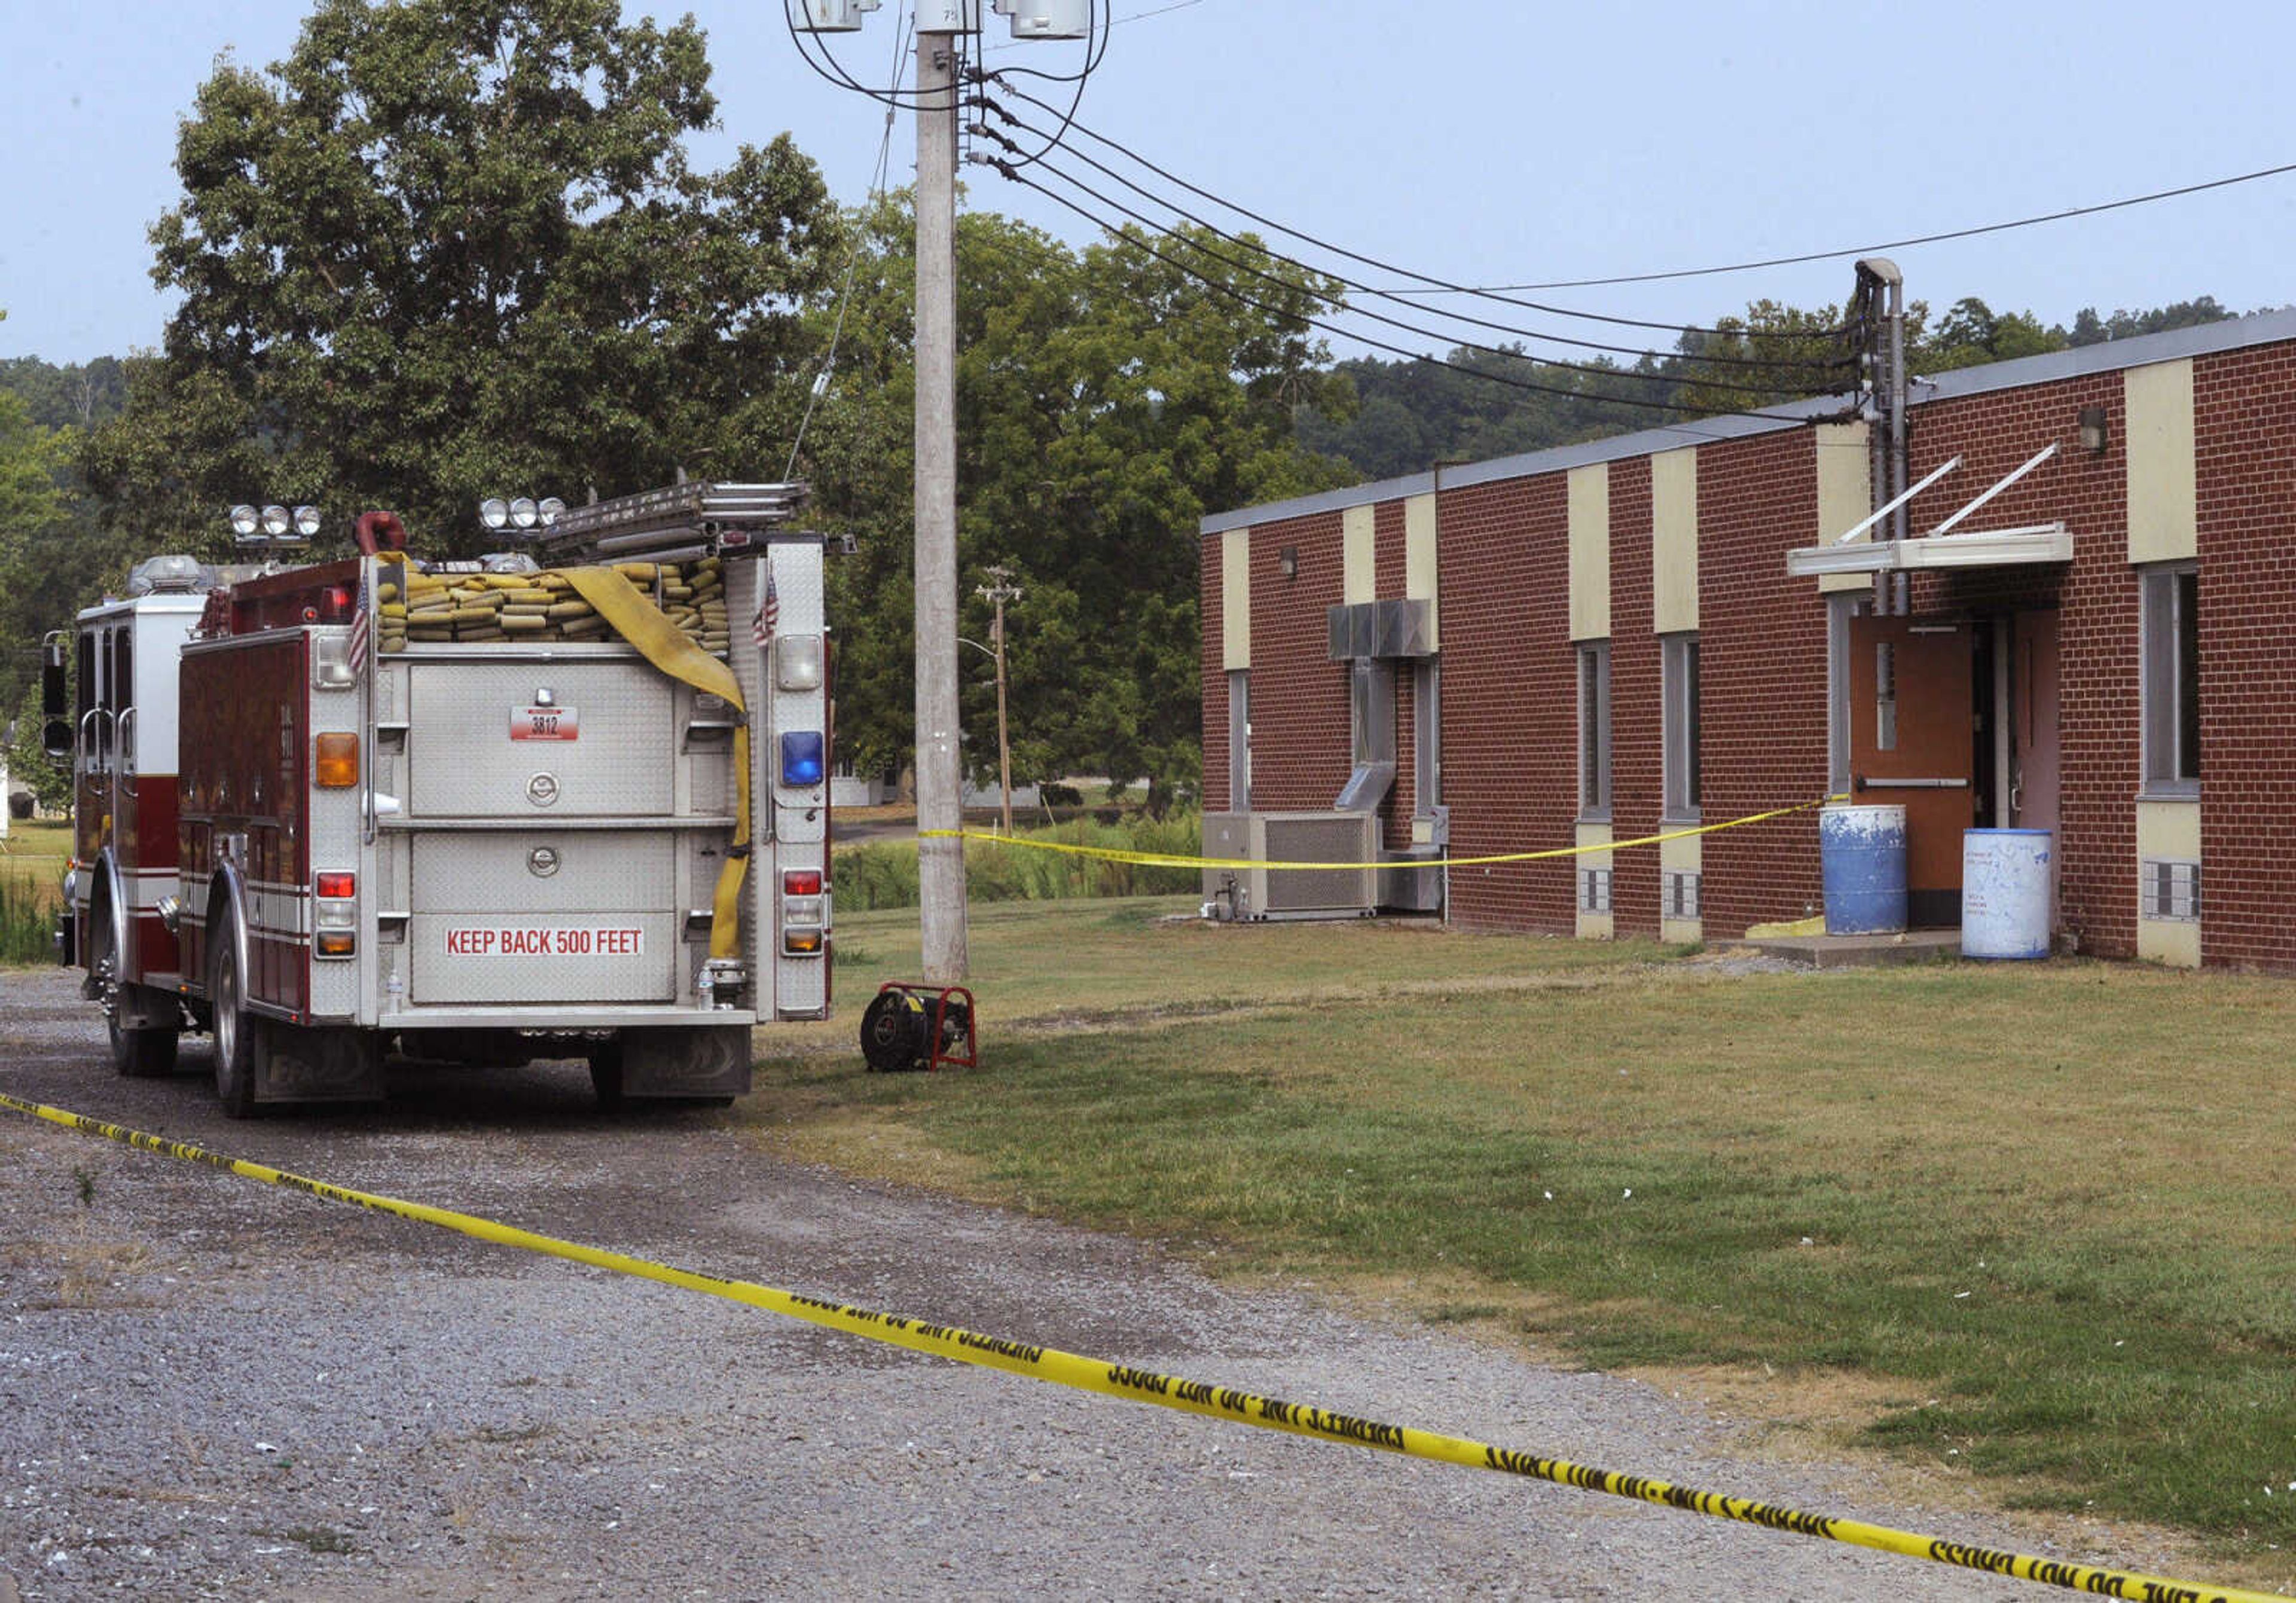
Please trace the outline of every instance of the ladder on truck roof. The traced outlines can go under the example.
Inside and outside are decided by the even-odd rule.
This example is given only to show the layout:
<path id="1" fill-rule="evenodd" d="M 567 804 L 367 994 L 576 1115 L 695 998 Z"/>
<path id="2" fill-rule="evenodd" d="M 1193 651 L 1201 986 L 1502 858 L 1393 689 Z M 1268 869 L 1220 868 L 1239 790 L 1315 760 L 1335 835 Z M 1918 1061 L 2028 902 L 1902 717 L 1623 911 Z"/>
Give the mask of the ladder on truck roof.
<path id="1" fill-rule="evenodd" d="M 606 560 L 675 560 L 699 556 L 757 554 L 774 531 L 790 523 L 809 497 L 810 487 L 804 483 L 721 483 L 691 481 L 564 510 L 547 526 L 530 530 L 526 538 L 556 561 L 587 557 Z"/>

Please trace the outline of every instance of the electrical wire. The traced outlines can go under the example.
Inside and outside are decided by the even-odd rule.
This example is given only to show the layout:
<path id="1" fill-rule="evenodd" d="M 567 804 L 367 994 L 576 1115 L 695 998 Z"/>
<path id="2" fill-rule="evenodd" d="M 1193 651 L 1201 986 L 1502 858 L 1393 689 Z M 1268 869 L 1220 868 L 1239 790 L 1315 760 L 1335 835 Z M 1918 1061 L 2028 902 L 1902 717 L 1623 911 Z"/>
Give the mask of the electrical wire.
<path id="1" fill-rule="evenodd" d="M 1503 289 L 1530 289 L 1564 286 L 1523 285 L 1481 289 L 1461 285 L 1357 252 L 1296 229 L 1191 183 L 1082 123 L 1074 123 L 1075 130 L 1168 182 L 1260 225 L 1362 265 L 1415 280 L 1434 291 L 1474 295 L 1547 315 L 1623 326 L 1733 338 L 1799 338 L 1803 336 L 1770 331 L 1726 329 L 1680 324 L 1597 313 L 1518 299 L 1499 292 Z M 1004 85 L 1012 94 L 1047 111 L 1056 110 L 1016 86 Z M 1001 83 L 1006 75 L 1002 70 L 987 76 Z"/>
<path id="2" fill-rule="evenodd" d="M 984 250 L 1008 266 L 1040 278 L 1050 269 L 1073 267 L 1075 259 L 1059 240 L 1037 232 L 1005 234 L 959 231 L 955 242 L 961 259 L 976 257 Z M 1632 405 L 1624 397 L 1611 397 L 1587 390 L 1536 385 L 1466 364 L 1454 363 L 1374 341 L 1365 342 L 1415 363 L 1445 368 L 1467 377 L 1513 388 L 1576 398 L 1597 409 L 1615 399 L 1621 405 Z M 1724 441 L 1739 437 L 1697 427 L 1693 423 L 1650 421 L 1642 427 L 1698 440 Z M 1516 413 L 1534 404 L 1534 395 L 1526 394 L 1508 405 Z M 1693 416 L 1718 415 L 1703 408 L 1681 408 Z M 1539 359 L 1526 356 L 1514 358 L 1538 367 Z M 1846 411 L 1831 420 L 1822 417 L 1810 421 L 1839 421 L 1852 414 Z M 1743 415 L 1775 416 L 1779 414 L 1750 413 Z M 1106 231 L 1106 224 L 1095 224 Z"/>
<path id="3" fill-rule="evenodd" d="M 2296 163 L 2288 163 L 2235 176 L 2194 184 L 2084 207 L 2077 207 L 2008 221 L 1946 231 L 1857 247 L 1698 268 L 1469 289 L 1444 286 L 1445 291 L 1481 294 L 1503 291 L 1614 286 L 1707 276 L 1864 256 L 1880 251 L 1974 237 L 2086 217 L 2252 182 L 2296 172 Z"/>
<path id="4" fill-rule="evenodd" d="M 1276 307 L 1210 278 L 1144 239 L 1110 224 L 1078 205 L 992 158 L 988 162 L 1013 182 L 1035 190 L 1119 240 L 1130 243 L 1231 300 L 1275 317 L 1290 319 L 1346 339 L 1413 361 L 1444 367 L 1511 388 L 1596 404 L 1696 417 L 1712 415 L 1709 409 L 1644 397 L 1591 394 L 1582 388 L 1545 384 L 1483 371 L 1364 335 L 1304 314 Z M 1754 409 L 1739 414 L 1800 424 L 1825 420 Z M 1604 377 L 1636 377 L 1624 370 L 1600 370 Z M 1517 352 L 1496 351 L 1501 357 L 1537 362 Z"/>
<path id="5" fill-rule="evenodd" d="M 1158 206 L 1164 207 L 1218 238 L 1266 254 L 1276 261 L 1329 277 L 1350 290 L 1404 305 L 1415 312 L 1434 311 L 1449 321 L 1519 338 L 1638 357 L 1665 358 L 1669 355 L 1641 347 L 1609 343 L 1480 318 L 1468 314 L 1424 307 L 1349 277 L 1276 252 L 1232 233 L 1145 187 L 1080 151 L 1071 149 L 1066 153 Z M 1824 362 L 1794 358 L 1676 351 L 1674 357 L 1721 366 L 1800 370 L 1831 373 L 1854 364 L 1855 357 L 1846 356 Z M 1041 138 L 1045 133 L 984 96 L 979 102 L 1015 126 Z M 1813 330 L 1797 337 L 1816 339 L 1838 337 L 1843 328 Z M 1055 167 L 1046 169 L 1074 184 L 1077 180 Z M 990 130 L 982 129 L 988 137 L 1014 148 Z"/>
<path id="6" fill-rule="evenodd" d="M 801 58 L 816 74 L 833 85 L 861 94 L 893 110 L 914 110 L 930 103 L 924 97 L 934 92 L 920 90 L 880 90 L 856 78 L 839 63 L 826 45 L 818 40 L 815 30 L 798 28 L 794 8 L 799 0 L 782 0 L 785 27 Z"/>
<path id="7" fill-rule="evenodd" d="M 1041 170 L 1145 228 L 1178 240 L 1202 256 L 1283 289 L 1308 294 L 1321 306 L 1404 332 L 1451 344 L 1457 348 L 1501 357 L 1518 356 L 1526 354 L 1460 338 L 1450 331 L 1429 327 L 1349 304 L 1341 298 L 1311 288 L 1292 284 L 1258 266 L 1176 233 L 1150 217 L 1103 193 L 1056 167 L 1046 165 Z M 1679 385 L 1685 381 L 1684 374 L 1538 357 L 1546 366 L 1647 384 Z M 1121 232 L 1102 217 L 1019 176 L 1018 169 L 992 159 L 989 163 L 1007 177 L 1060 200 L 1111 233 Z M 1775 397 L 1780 386 L 1747 384 L 1722 379 L 1698 380 L 1702 388 L 1734 394 Z M 1814 393 L 1825 387 L 1812 385 Z"/>
<path id="8" fill-rule="evenodd" d="M 1074 78 L 1075 90 L 1069 106 L 1061 115 L 1061 127 L 1049 135 L 1039 135 L 1046 140 L 1043 147 L 1016 165 L 1028 166 L 1040 160 L 1060 144 L 1069 128 L 1074 125 L 1075 114 L 1080 107 L 1086 82 L 1105 53 L 1109 32 L 1113 27 L 1112 20 L 1101 29 L 1098 53 L 1095 53 L 1090 37 L 1092 20 L 1100 12 L 1100 0 L 1087 0 L 1087 57 L 1085 70 Z M 977 70 L 972 76 L 976 83 L 985 80 L 987 74 Z M 1014 69 L 1016 72 L 1030 70 Z"/>
<path id="9" fill-rule="evenodd" d="M 792 481 L 802 445 L 811 419 L 832 379 L 864 243 L 865 230 L 857 227 L 840 295 L 832 336 L 818 372 L 809 388 L 807 404 L 796 429 L 783 480 Z M 890 163 L 896 108 L 889 102 L 867 199 L 873 202 L 882 196 Z M 908 31 L 903 20 L 906 14 L 906 0 L 902 0 L 896 19 L 891 91 L 898 93 L 908 62 Z"/>

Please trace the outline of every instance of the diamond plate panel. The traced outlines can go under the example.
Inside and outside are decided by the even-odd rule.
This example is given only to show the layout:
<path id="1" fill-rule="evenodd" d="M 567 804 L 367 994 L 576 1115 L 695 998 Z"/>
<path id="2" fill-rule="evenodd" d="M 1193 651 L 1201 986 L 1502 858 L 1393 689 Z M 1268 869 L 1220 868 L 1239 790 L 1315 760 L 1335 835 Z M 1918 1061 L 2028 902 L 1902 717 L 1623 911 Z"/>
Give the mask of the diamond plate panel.
<path id="1" fill-rule="evenodd" d="M 672 908 L 677 893 L 676 837 L 667 830 L 595 830 L 437 833 L 416 836 L 412 849 L 414 906 L 424 913 L 636 912 Z"/>
<path id="2" fill-rule="evenodd" d="M 665 814 L 672 810 L 675 781 L 673 682 L 635 656 L 612 659 L 567 660 L 540 658 L 496 663 L 468 661 L 410 665 L 408 757 L 409 811 L 412 816 L 580 817 Z M 569 740 L 512 740 L 511 709 L 533 705 L 545 688 L 558 705 L 578 715 L 578 738 Z"/>

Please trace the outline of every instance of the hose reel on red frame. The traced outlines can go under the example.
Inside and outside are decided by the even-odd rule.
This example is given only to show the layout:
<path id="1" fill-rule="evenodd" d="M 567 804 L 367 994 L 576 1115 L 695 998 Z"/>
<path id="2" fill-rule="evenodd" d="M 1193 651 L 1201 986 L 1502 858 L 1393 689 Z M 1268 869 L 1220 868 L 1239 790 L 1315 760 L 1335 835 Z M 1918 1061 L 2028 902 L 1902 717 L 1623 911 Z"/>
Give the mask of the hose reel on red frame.
<path id="1" fill-rule="evenodd" d="M 945 1066 L 975 1067 L 979 1064 L 973 996 L 964 986 L 939 987 L 921 983 L 885 982 L 863 1013 L 859 1037 L 865 1059 L 873 1072 L 935 1071 Z"/>

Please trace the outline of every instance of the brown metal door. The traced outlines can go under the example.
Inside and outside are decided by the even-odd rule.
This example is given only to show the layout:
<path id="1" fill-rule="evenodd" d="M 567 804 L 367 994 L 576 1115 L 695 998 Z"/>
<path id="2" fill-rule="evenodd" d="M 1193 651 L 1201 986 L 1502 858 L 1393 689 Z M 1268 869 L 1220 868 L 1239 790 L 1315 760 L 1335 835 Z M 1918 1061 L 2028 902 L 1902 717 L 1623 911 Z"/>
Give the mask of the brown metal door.
<path id="1" fill-rule="evenodd" d="M 1908 912 L 1917 927 L 1958 923 L 1964 832 L 1972 824 L 1973 640 L 1971 625 L 1863 615 L 1850 620 L 1850 707 L 1852 803 L 1905 806 L 1906 816 Z"/>

